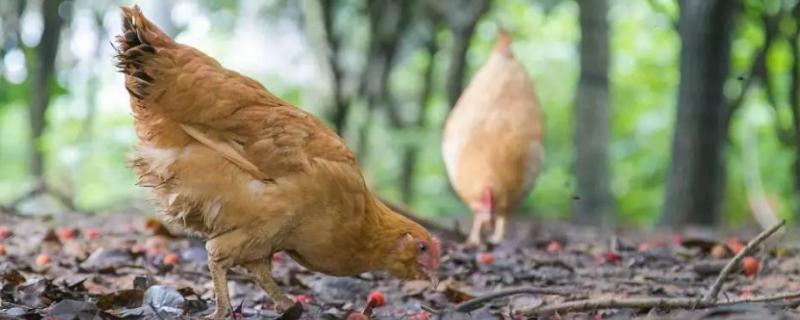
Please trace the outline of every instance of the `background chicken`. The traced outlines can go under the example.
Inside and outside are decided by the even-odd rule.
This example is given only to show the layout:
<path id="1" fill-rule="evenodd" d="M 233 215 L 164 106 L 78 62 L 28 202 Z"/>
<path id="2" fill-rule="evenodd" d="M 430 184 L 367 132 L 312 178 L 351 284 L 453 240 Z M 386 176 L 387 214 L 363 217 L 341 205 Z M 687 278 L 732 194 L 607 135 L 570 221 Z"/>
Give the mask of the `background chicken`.
<path id="1" fill-rule="evenodd" d="M 515 209 L 533 187 L 540 168 L 543 152 L 541 143 L 542 135 L 542 117 L 532 84 L 523 65 L 516 60 L 510 48 L 511 37 L 507 32 L 501 31 L 495 47 L 487 63 L 479 70 L 470 84 L 464 91 L 447 119 L 443 141 L 443 155 L 450 181 L 458 195 L 469 207 L 474 214 L 474 222 L 467 243 L 480 244 L 482 228 L 488 224 L 494 224 L 494 231 L 489 241 L 499 243 L 504 237 L 507 215 Z"/>
<path id="2" fill-rule="evenodd" d="M 139 142 L 133 163 L 143 186 L 150 187 L 166 221 L 207 239 L 210 272 L 213 278 L 217 307 L 213 317 L 225 317 L 230 307 L 226 278 L 227 269 L 235 265 L 244 265 L 281 310 L 293 304 L 282 292 L 270 273 L 270 256 L 276 251 L 285 251 L 299 263 L 312 270 L 340 276 L 381 269 L 401 278 L 423 278 L 437 268 L 439 261 L 439 244 L 424 228 L 388 209 L 369 192 L 352 154 L 340 138 L 315 117 L 274 96 L 255 81 L 223 68 L 213 59 L 193 48 L 176 43 L 143 16 L 138 7 L 123 8 L 123 33 L 117 37 L 119 67 L 125 75 L 125 85 L 129 93 Z"/>

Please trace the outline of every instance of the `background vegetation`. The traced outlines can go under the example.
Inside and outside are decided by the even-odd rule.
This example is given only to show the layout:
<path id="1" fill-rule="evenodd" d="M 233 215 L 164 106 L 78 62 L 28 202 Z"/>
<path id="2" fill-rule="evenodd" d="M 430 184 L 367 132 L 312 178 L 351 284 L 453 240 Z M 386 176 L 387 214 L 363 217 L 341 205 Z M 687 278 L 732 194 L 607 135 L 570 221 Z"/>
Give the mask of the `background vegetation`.
<path id="1" fill-rule="evenodd" d="M 568 218 L 574 210 L 599 210 L 596 218 L 634 224 L 716 222 L 719 214 L 732 223 L 749 222 L 751 209 L 761 203 L 785 218 L 798 211 L 800 132 L 798 85 L 798 47 L 800 7 L 794 0 L 714 0 L 686 15 L 693 1 L 656 0 L 595 1 L 549 0 L 390 1 L 386 0 L 223 1 L 139 0 L 142 10 L 179 41 L 200 48 L 226 66 L 258 80 L 276 94 L 320 116 L 344 136 L 359 157 L 369 183 L 386 198 L 404 202 L 425 216 L 463 214 L 467 211 L 450 190 L 440 154 L 441 125 L 461 89 L 490 54 L 500 24 L 514 34 L 513 49 L 534 80 L 546 118 L 545 168 L 522 210 L 541 217 Z M 136 142 L 122 76 L 114 70 L 109 40 L 120 28 L 118 6 L 129 2 L 82 0 L 0 0 L 0 202 L 27 212 L 48 212 L 63 204 L 86 212 L 150 212 L 143 190 L 136 187 L 133 172 L 126 167 L 126 156 Z M 580 90 L 606 90 L 608 100 L 584 110 L 601 110 L 600 117 L 582 116 L 576 104 L 599 101 L 596 95 L 579 100 Z M 576 161 L 575 149 L 600 136 L 598 157 L 608 162 Z M 576 168 L 584 175 L 597 173 L 601 186 L 581 190 Z M 576 203 L 595 196 L 599 204 L 579 209 Z M 677 133 L 681 141 L 696 141 L 695 150 L 672 142 Z M 588 71 L 603 80 L 597 88 L 581 71 Z M 46 191 L 50 196 L 24 197 L 32 190 Z M 718 27 L 702 24 L 705 18 L 723 22 Z M 607 129 L 598 126 L 607 115 Z M 698 49 L 684 44 L 708 44 Z"/>

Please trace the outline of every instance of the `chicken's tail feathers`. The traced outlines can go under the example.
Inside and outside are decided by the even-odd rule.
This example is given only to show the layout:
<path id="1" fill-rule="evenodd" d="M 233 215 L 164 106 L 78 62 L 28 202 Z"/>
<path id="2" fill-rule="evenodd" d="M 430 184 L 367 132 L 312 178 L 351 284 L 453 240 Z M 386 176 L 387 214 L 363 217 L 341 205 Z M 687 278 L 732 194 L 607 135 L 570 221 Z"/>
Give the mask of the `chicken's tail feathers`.
<path id="1" fill-rule="evenodd" d="M 144 15 L 137 4 L 132 7 L 121 7 L 122 13 L 122 26 L 123 24 L 122 34 L 117 37 L 117 41 L 122 51 L 142 45 L 153 46 L 157 47 L 170 45 L 174 42 L 169 36 L 148 19 Z"/>
<path id="2" fill-rule="evenodd" d="M 174 44 L 173 40 L 146 18 L 139 7 L 135 5 L 131 7 L 121 7 L 122 13 L 122 33 L 115 38 L 117 53 L 116 57 L 118 70 L 127 75 L 126 88 L 131 95 L 138 99 L 143 99 L 146 95 L 147 89 L 155 80 L 145 71 L 144 64 L 161 48 Z"/>

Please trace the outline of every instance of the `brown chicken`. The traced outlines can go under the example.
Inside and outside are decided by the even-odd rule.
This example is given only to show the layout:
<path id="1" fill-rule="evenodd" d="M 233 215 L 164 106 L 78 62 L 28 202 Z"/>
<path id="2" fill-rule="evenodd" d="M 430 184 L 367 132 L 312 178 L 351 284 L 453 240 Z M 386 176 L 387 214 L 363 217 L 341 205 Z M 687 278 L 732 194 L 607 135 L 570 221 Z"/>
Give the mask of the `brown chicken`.
<path id="1" fill-rule="evenodd" d="M 150 188 L 166 222 L 206 239 L 209 266 L 216 296 L 216 309 L 212 318 L 224 318 L 230 310 L 226 276 L 228 268 L 243 265 L 274 302 L 278 310 L 286 310 L 293 304 L 272 277 L 269 256 L 282 250 L 308 269 L 336 276 L 354 275 L 370 271 L 384 271 L 402 279 L 430 278 L 439 265 L 440 243 L 421 226 L 387 208 L 368 189 L 353 155 L 340 138 L 315 117 L 274 96 L 256 81 L 224 68 L 214 59 L 191 47 L 176 43 L 143 16 L 139 7 L 123 8 L 123 33 L 116 38 L 118 67 L 125 75 L 125 86 L 129 93 L 139 142 L 132 163 L 140 178 L 140 184 Z"/>
<path id="2" fill-rule="evenodd" d="M 543 154 L 542 141 L 542 116 L 532 83 L 523 65 L 515 59 L 510 47 L 511 39 L 507 32 L 501 31 L 494 49 L 488 61 L 477 73 L 472 81 L 462 94 L 447 119 L 443 140 L 443 155 L 449 179 L 459 197 L 467 204 L 475 217 L 466 243 L 473 245 L 481 244 L 483 228 L 495 226 L 489 241 L 496 244 L 503 241 L 508 214 L 514 211 L 532 189 L 540 168 Z"/>

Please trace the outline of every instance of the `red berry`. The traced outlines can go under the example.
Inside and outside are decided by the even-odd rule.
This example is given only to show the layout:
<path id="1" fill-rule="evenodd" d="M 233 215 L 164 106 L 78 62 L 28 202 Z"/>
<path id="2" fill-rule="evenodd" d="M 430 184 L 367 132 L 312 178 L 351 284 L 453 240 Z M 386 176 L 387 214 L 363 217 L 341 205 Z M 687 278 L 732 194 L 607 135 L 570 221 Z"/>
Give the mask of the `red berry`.
<path id="1" fill-rule="evenodd" d="M 7 226 L 0 226 L 0 240 L 3 240 L 10 237 L 13 233 L 9 227 Z"/>
<path id="2" fill-rule="evenodd" d="M 295 302 L 299 302 L 303 304 L 309 304 L 312 302 L 312 298 L 309 296 L 302 294 L 295 296 Z"/>
<path id="3" fill-rule="evenodd" d="M 64 227 L 62 228 L 58 228 L 56 233 L 57 233 L 58 238 L 63 241 L 67 240 L 71 240 L 75 238 L 76 234 L 76 232 L 74 228 Z"/>
<path id="4" fill-rule="evenodd" d="M 746 247 L 745 246 L 738 238 L 732 238 L 734 237 L 728 239 L 727 245 L 729 249 L 733 254 L 737 254 L 742 250 Z"/>
<path id="5" fill-rule="evenodd" d="M 165 255 L 162 262 L 163 262 L 164 265 L 174 265 L 178 264 L 180 259 L 178 255 L 173 253 L 172 253 Z"/>
<path id="6" fill-rule="evenodd" d="M 494 263 L 495 259 L 492 253 L 482 252 L 477 255 L 477 261 L 482 264 L 487 265 Z"/>
<path id="7" fill-rule="evenodd" d="M 547 244 L 546 249 L 547 252 L 556 253 L 554 252 L 559 252 L 563 251 L 563 247 L 561 243 L 559 241 L 553 240 Z"/>
<path id="8" fill-rule="evenodd" d="M 595 255 L 595 259 L 600 262 L 603 263 L 616 263 L 622 260 L 622 256 L 616 253 L 612 252 L 602 252 L 604 253 L 597 254 Z"/>
<path id="9" fill-rule="evenodd" d="M 368 303 L 372 302 L 376 308 L 384 305 L 385 303 L 385 298 L 382 292 L 381 292 L 377 290 L 373 290 L 375 291 L 370 292 L 367 299 Z"/>
<path id="10" fill-rule="evenodd" d="M 748 256 L 744 257 L 742 261 L 743 269 L 745 275 L 750 276 L 755 275 L 759 270 L 760 264 L 759 262 L 756 258 Z"/>
<path id="11" fill-rule="evenodd" d="M 99 238 L 100 237 L 100 233 L 99 229 L 89 227 L 91 228 L 86 228 L 84 231 L 84 235 L 86 239 L 90 240 L 94 240 Z"/>
<path id="12" fill-rule="evenodd" d="M 51 261 L 51 257 L 47 254 L 41 254 L 37 256 L 35 261 L 36 265 L 43 266 L 49 264 Z"/>

